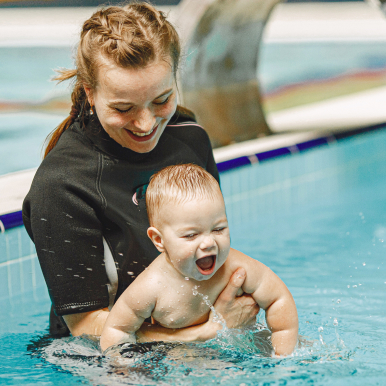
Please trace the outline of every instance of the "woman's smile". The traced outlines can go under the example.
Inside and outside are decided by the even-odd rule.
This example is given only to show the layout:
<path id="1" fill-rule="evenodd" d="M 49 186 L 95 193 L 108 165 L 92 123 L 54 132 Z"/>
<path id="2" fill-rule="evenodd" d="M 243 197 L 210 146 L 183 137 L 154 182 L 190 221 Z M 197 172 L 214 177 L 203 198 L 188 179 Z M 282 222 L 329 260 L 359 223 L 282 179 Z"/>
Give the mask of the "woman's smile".
<path id="1" fill-rule="evenodd" d="M 177 105 L 177 99 L 175 93 L 175 81 L 172 67 L 164 61 L 159 61 L 139 69 L 122 68 L 110 62 L 106 61 L 99 69 L 99 81 L 95 90 L 88 89 L 85 85 L 85 90 L 88 96 L 90 105 L 94 105 L 100 123 L 110 137 L 122 146 L 138 153 L 146 153 L 152 151 L 157 144 L 170 119 L 174 115 Z"/>
<path id="2" fill-rule="evenodd" d="M 140 142 L 148 141 L 149 140 L 153 138 L 157 131 L 159 125 L 157 124 L 156 126 L 152 128 L 149 132 L 138 132 L 127 129 L 125 129 L 130 136 L 131 136 L 133 140 Z"/>

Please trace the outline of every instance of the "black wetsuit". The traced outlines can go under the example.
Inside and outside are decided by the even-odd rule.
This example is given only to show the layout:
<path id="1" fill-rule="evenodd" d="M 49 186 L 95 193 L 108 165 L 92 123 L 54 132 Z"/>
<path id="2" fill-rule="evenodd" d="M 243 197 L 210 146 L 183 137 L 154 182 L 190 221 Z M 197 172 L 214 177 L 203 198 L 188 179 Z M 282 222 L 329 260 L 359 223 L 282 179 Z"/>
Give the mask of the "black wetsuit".
<path id="1" fill-rule="evenodd" d="M 207 133 L 193 121 L 187 121 L 187 117 L 176 114 L 169 123 L 155 148 L 149 153 L 137 153 L 121 146 L 109 137 L 103 129 L 95 115 L 91 116 L 84 126 L 77 121 L 63 133 L 55 147 L 44 160 L 37 171 L 30 190 L 23 203 L 23 218 L 26 229 L 34 243 L 56 315 L 71 314 L 95 310 L 111 306 L 127 287 L 159 254 L 146 233 L 148 222 L 144 198 L 147 184 L 151 175 L 169 164 L 194 163 L 206 168 L 218 181 L 218 173 Z"/>

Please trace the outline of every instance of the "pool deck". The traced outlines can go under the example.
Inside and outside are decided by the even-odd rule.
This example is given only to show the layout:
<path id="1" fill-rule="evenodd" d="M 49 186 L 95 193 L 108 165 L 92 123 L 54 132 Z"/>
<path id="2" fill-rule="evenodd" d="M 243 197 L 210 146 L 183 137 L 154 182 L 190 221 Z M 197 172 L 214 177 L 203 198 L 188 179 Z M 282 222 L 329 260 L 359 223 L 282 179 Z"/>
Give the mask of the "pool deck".
<path id="1" fill-rule="evenodd" d="M 366 2 L 344 2 L 342 3 L 285 3 L 277 5 L 274 9 L 265 28 L 263 39 L 268 42 L 278 42 L 330 40 L 386 40 L 386 19 L 378 8 Z M 75 47 L 82 23 L 97 9 L 93 7 L 73 7 L 50 8 L 0 8 L 0 46 L 56 46 L 61 45 Z M 168 14 L 170 19 L 177 27 L 180 33 L 184 37 L 187 26 L 178 24 L 180 12 L 185 10 L 180 6 L 158 7 Z M 194 10 L 195 13 L 202 13 L 203 4 L 210 3 L 210 0 L 197 1 L 197 5 Z M 192 21 L 196 15 L 191 14 Z"/>

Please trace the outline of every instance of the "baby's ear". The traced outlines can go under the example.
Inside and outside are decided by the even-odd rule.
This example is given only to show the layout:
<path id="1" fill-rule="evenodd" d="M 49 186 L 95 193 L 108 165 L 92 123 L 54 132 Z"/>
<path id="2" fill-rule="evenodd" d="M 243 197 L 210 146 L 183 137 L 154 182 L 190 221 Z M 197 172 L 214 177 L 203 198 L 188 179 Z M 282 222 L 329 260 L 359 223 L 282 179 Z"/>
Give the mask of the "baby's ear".
<path id="1" fill-rule="evenodd" d="M 161 252 L 161 253 L 165 251 L 162 238 L 162 234 L 161 233 L 157 228 L 153 227 L 149 227 L 147 230 L 147 234 L 159 252 Z"/>

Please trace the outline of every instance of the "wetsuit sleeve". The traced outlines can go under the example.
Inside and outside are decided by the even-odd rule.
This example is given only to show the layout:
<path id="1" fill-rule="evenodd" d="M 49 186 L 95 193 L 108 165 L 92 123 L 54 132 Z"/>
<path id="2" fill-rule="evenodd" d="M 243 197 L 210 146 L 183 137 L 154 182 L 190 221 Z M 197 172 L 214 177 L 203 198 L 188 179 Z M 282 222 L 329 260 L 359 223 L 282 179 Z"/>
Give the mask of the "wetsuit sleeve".
<path id="1" fill-rule="evenodd" d="M 62 315 L 89 311 L 107 307 L 109 303 L 107 285 L 107 277 L 104 265 L 104 254 L 102 232 L 102 227 L 95 209 L 104 206 L 95 188 L 98 171 L 80 167 L 72 167 L 60 158 L 51 157 L 49 155 L 38 170 L 30 190 L 23 204 L 23 218 L 26 229 L 35 244 L 37 253 L 42 270 L 55 311 L 58 315 Z"/>

